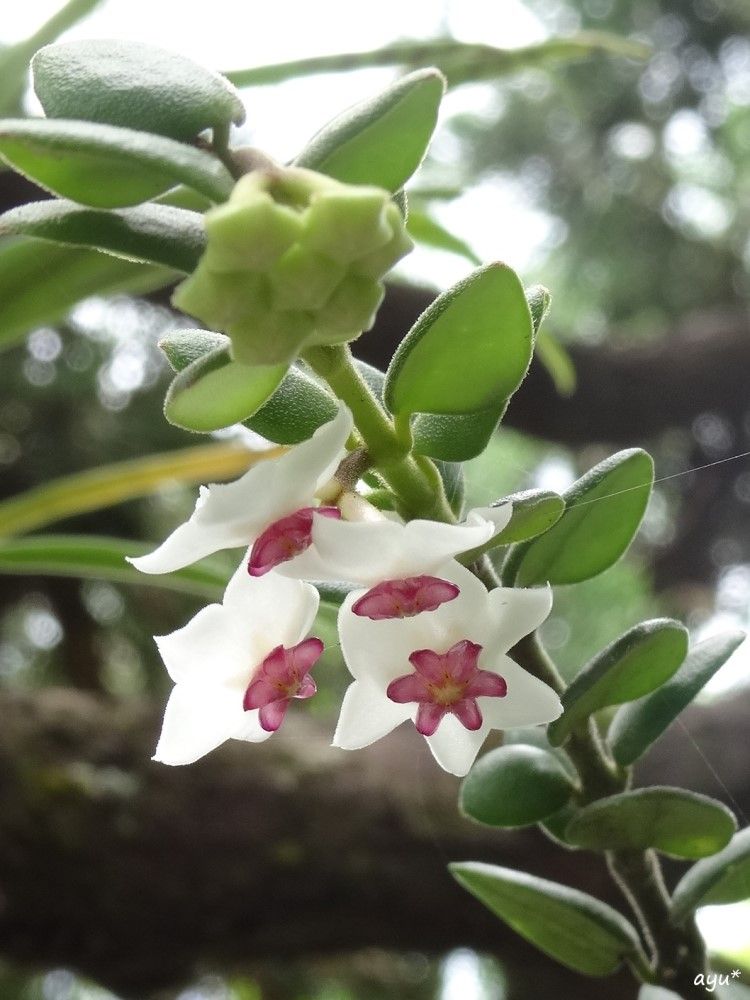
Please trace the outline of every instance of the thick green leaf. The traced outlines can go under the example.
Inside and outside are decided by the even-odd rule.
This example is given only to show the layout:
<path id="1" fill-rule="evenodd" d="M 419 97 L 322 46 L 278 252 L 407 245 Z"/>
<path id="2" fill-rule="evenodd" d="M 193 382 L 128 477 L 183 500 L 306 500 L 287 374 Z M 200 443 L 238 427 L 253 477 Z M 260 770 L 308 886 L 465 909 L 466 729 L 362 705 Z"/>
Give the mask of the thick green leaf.
<path id="1" fill-rule="evenodd" d="M 0 215 L 0 235 L 25 235 L 64 244 L 94 248 L 129 260 L 163 265 L 187 273 L 194 270 L 205 247 L 206 236 L 202 218 L 198 213 L 164 205 L 149 204 L 117 211 L 104 211 L 86 208 L 68 200 L 51 200 L 26 204 Z"/>
<path id="2" fill-rule="evenodd" d="M 422 245 L 452 253 L 462 257 L 475 266 L 480 266 L 482 262 L 478 256 L 465 241 L 455 236 L 429 215 L 425 212 L 415 209 L 412 201 L 408 216 L 407 230 L 414 240 Z"/>
<path id="3" fill-rule="evenodd" d="M 0 502 L 0 534 L 7 536 L 25 533 L 69 517 L 93 510 L 99 510 L 130 499 L 153 493 L 166 484 L 196 484 L 234 478 L 243 473 L 255 462 L 270 457 L 274 452 L 256 451 L 227 442 L 210 444 L 176 450 L 111 464 L 57 479 Z"/>
<path id="4" fill-rule="evenodd" d="M 445 88 L 444 78 L 437 69 L 423 69 L 402 78 L 376 96 L 352 107 L 323 128 L 295 160 L 296 165 L 313 169 L 346 183 L 375 185 L 393 192 L 399 191 L 421 163 L 435 127 L 440 104 Z"/>
<path id="5" fill-rule="evenodd" d="M 43 241 L 23 238 L 3 241 L 0 251 L 0 350 L 11 346 L 33 328 L 60 320 L 79 301 L 93 295 L 126 292 L 141 294 L 168 285 L 174 280 L 175 272 L 158 266 L 138 264 L 94 251 L 54 245 Z"/>
<path id="6" fill-rule="evenodd" d="M 121 583 L 154 586 L 189 593 L 212 600 L 220 600 L 229 576 L 225 564 L 207 560 L 169 574 L 147 575 L 139 572 L 126 561 L 126 556 L 142 555 L 153 547 L 125 539 L 68 535 L 50 535 L 11 540 L 0 539 L 0 573 L 63 576 L 98 579 Z"/>
<path id="7" fill-rule="evenodd" d="M 595 577 L 617 562 L 630 545 L 644 514 L 653 483 L 654 470 L 651 456 L 639 449 L 630 449 L 616 454 L 597 465 L 576 482 L 564 495 L 567 510 L 548 532 L 511 550 L 503 570 L 504 581 L 522 586 L 531 586 L 548 582 L 556 585 L 577 583 Z"/>
<path id="8" fill-rule="evenodd" d="M 392 413 L 477 414 L 493 406 L 498 414 L 524 377 L 530 361 L 532 345 L 532 323 L 523 288 L 515 272 L 504 264 L 492 264 L 478 270 L 435 300 L 422 315 L 400 344 L 386 375 L 384 395 L 386 404 Z"/>
<path id="9" fill-rule="evenodd" d="M 669 681 L 656 691 L 617 710 L 609 729 L 607 739 L 615 760 L 623 766 L 628 766 L 642 756 L 650 746 L 671 724 L 690 703 L 744 640 L 745 633 L 735 630 L 711 637 L 696 645 L 691 651 L 680 668 Z"/>
<path id="10" fill-rule="evenodd" d="M 698 906 L 728 904 L 750 899 L 750 826 L 737 833 L 722 851 L 693 865 L 676 886 L 673 894 L 671 907 L 674 923 L 682 923 Z"/>
<path id="11" fill-rule="evenodd" d="M 736 829 L 736 821 L 732 813 L 722 804 L 705 796 L 679 788 L 651 787 L 625 792 L 599 800 L 579 810 L 565 830 L 566 839 L 577 846 L 597 850 L 641 850 L 653 848 L 671 856 L 683 858 L 701 858 L 721 850 L 731 839 Z"/>
<path id="12" fill-rule="evenodd" d="M 574 791 L 574 783 L 554 755 L 540 748 L 519 744 L 499 747 L 485 755 L 476 763 L 462 783 L 460 798 L 460 808 L 466 815 L 479 822 L 498 827 L 517 827 L 533 824 L 548 817 L 566 804 Z"/>
<path id="13" fill-rule="evenodd" d="M 450 864 L 451 872 L 460 884 L 518 933 L 541 951 L 574 970 L 590 976 L 606 976 L 615 972 L 626 957 L 639 951 L 638 937 L 631 925 L 615 910 L 596 899 L 575 889 L 510 869 L 476 862 Z"/>
<path id="14" fill-rule="evenodd" d="M 441 477 L 447 500 L 454 513 L 459 519 L 463 511 L 465 496 L 465 479 L 463 466 L 459 463 L 436 461 L 435 464 Z"/>
<path id="15" fill-rule="evenodd" d="M 688 650 L 688 632 L 681 623 L 668 619 L 655 619 L 636 625 L 609 645 L 587 663 L 562 695 L 563 715 L 548 726 L 548 738 L 553 745 L 561 745 L 579 723 L 601 708 L 635 700 L 658 688 L 673 675 L 685 658 Z"/>
<path id="16" fill-rule="evenodd" d="M 293 365 L 265 404 L 244 422 L 246 426 L 270 440 L 280 444 L 293 444 L 308 439 L 318 427 L 332 419 L 337 411 L 336 401 L 321 384 L 298 365 Z M 181 330 L 172 332 L 160 341 L 159 347 L 163 350 L 175 371 L 179 372 L 198 359 L 220 348 L 228 349 L 230 339 L 223 335 L 201 330 Z"/>
<path id="17" fill-rule="evenodd" d="M 298 366 L 292 365 L 276 390 L 257 412 L 244 421 L 245 425 L 268 439 L 280 444 L 295 444 L 307 439 L 321 425 L 333 419 L 337 412 L 337 403 L 333 396 L 317 381 Z"/>
<path id="18" fill-rule="evenodd" d="M 497 426 L 505 410 L 504 406 L 498 410 L 495 406 L 477 413 L 453 415 L 420 414 L 415 419 L 412 427 L 415 449 L 419 453 L 447 462 L 462 462 L 480 455 L 485 449 Z"/>
<path id="19" fill-rule="evenodd" d="M 151 199 L 179 183 L 190 187 L 214 201 L 225 201 L 235 184 L 228 171 L 218 159 L 206 152 L 161 136 L 119 127 L 89 122 L 47 119 L 6 119 L 0 123 L 0 155 L 20 172 L 55 194 L 92 207 L 107 208 L 127 207 Z"/>
<path id="20" fill-rule="evenodd" d="M 509 495 L 498 500 L 492 506 L 501 506 L 510 502 L 513 506 L 511 519 L 506 526 L 485 544 L 462 554 L 459 560 L 466 565 L 470 565 L 482 555 L 495 547 L 519 542 L 536 536 L 548 530 L 561 517 L 565 506 L 562 497 L 552 491 L 537 489 L 533 489 Z"/>
<path id="21" fill-rule="evenodd" d="M 220 347 L 194 361 L 179 373 L 171 384 L 165 399 L 164 412 L 168 421 L 187 430 L 208 432 L 227 427 L 246 419 L 259 410 L 277 388 L 287 371 L 286 365 L 252 367 L 233 361 L 228 347 Z"/>
<path id="22" fill-rule="evenodd" d="M 119 39 L 96 40 L 82 39 L 47 46 L 36 53 L 31 63 L 35 91 L 48 118 L 78 119 L 146 131 L 176 139 L 189 140 L 205 129 L 227 130 L 232 123 L 241 124 L 245 118 L 245 109 L 234 87 L 223 77 L 176 53 L 135 41 Z"/>
<path id="23" fill-rule="evenodd" d="M 532 320 L 534 337 L 536 338 L 539 332 L 541 325 L 547 316 L 549 312 L 551 304 L 551 294 L 545 286 L 539 285 L 534 285 L 526 289 L 525 293 Z"/>
<path id="24" fill-rule="evenodd" d="M 643 43 L 607 32 L 587 31 L 569 37 L 553 39 L 525 47 L 503 49 L 481 44 L 468 44 L 448 39 L 398 43 L 371 51 L 335 54 L 227 72 L 226 76 L 238 87 L 262 86 L 305 75 L 340 72 L 367 67 L 399 65 L 406 67 L 418 67 L 427 64 L 437 65 L 446 75 L 450 86 L 480 80 L 491 79 L 537 66 L 542 67 L 562 60 L 579 59 L 597 52 L 606 52 L 632 59 L 647 59 L 652 51 Z"/>

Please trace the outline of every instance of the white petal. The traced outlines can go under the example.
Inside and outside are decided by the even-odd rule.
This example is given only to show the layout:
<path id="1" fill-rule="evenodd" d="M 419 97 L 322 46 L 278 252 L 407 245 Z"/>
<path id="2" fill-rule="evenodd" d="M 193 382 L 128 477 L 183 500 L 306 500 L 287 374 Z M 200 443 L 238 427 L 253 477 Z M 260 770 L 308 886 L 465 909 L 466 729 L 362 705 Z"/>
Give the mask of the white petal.
<path id="1" fill-rule="evenodd" d="M 380 688 L 368 682 L 356 681 L 347 690 L 344 697 L 338 722 L 331 745 L 350 750 L 360 749 L 382 738 L 414 714 L 412 706 L 392 703 Z"/>
<path id="2" fill-rule="evenodd" d="M 222 605 L 211 604 L 201 610 L 183 627 L 168 635 L 155 637 L 156 644 L 171 678 L 177 683 L 222 684 L 240 680 L 245 673 L 249 679 L 252 665 L 249 661 L 253 651 L 247 647 L 252 641 L 252 624 L 228 613 Z"/>
<path id="3" fill-rule="evenodd" d="M 263 729 L 259 720 L 259 711 L 255 710 L 253 711 L 245 711 L 243 719 L 231 734 L 232 738 L 245 741 L 254 742 L 262 742 L 268 739 L 273 733 Z"/>
<path id="4" fill-rule="evenodd" d="M 522 638 L 538 627 L 547 617 L 551 609 L 553 596 L 551 586 L 524 589 L 499 587 L 489 592 L 489 607 L 484 624 L 486 644 L 500 648 L 505 652 L 511 648 Z"/>
<path id="5" fill-rule="evenodd" d="M 291 449 L 280 457 L 259 462 L 235 482 L 202 487 L 192 518 L 176 529 L 153 553 L 129 561 L 145 573 L 166 573 L 190 564 L 207 555 L 222 549 L 250 545 L 271 522 L 292 513 L 301 507 L 312 505 L 316 488 L 330 478 L 344 454 L 344 445 L 352 427 L 352 418 L 347 408 L 341 407 L 336 417 L 316 430 L 311 438 Z"/>
<path id="6" fill-rule="evenodd" d="M 194 685 L 177 685 L 170 696 L 166 709 L 160 738 L 153 759 L 162 763 L 173 765 L 188 764 L 197 760 L 230 738 L 241 723 L 243 714 L 240 696 L 226 688 Z"/>
<path id="7" fill-rule="evenodd" d="M 167 573 L 186 566 L 222 549 L 232 548 L 248 545 L 252 531 L 246 522 L 239 524 L 219 521 L 206 524 L 198 523 L 195 512 L 190 519 L 181 525 L 154 551 L 141 557 L 128 558 L 128 561 L 140 571 L 149 574 L 158 574 Z"/>
<path id="8" fill-rule="evenodd" d="M 309 584 L 282 576 L 273 571 L 256 578 L 249 576 L 244 559 L 229 582 L 224 598 L 224 608 L 233 621 L 238 620 L 244 623 L 254 636 L 254 649 L 261 658 L 277 645 L 292 646 L 301 641 L 312 627 L 319 605 L 319 596 L 317 590 Z"/>
<path id="9" fill-rule="evenodd" d="M 523 669 L 507 656 L 497 656 L 491 667 L 482 662 L 483 653 L 479 663 L 485 669 L 491 669 L 505 678 L 507 685 L 507 695 L 503 698 L 486 697 L 477 699 L 485 721 L 493 729 L 507 729 L 512 727 L 548 723 L 557 718 L 562 712 L 562 706 L 559 698 L 553 689 Z"/>
<path id="10" fill-rule="evenodd" d="M 478 731 L 468 731 L 455 716 L 449 714 L 442 719 L 435 733 L 426 739 L 431 751 L 437 762 L 443 769 L 457 776 L 463 776 L 468 773 L 490 729 L 486 721 Z"/>

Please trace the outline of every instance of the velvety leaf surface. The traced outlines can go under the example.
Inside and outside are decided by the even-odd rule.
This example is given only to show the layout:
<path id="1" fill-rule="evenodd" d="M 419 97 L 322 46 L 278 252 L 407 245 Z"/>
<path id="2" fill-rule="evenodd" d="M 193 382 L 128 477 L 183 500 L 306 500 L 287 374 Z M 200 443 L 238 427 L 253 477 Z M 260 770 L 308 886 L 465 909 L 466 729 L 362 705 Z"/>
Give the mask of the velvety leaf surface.
<path id="1" fill-rule="evenodd" d="M 682 665 L 669 681 L 656 691 L 620 708 L 615 715 L 608 731 L 607 740 L 616 761 L 623 766 L 630 765 L 638 759 L 690 703 L 744 640 L 744 633 L 736 630 L 711 637 L 698 644 L 692 649 Z"/>
<path id="2" fill-rule="evenodd" d="M 82 39 L 46 46 L 36 53 L 31 63 L 34 89 L 48 118 L 77 119 L 131 128 L 183 140 L 191 139 L 205 129 L 228 128 L 231 123 L 240 124 L 245 120 L 245 109 L 234 87 L 223 77 L 179 54 L 140 42 L 122 39 Z"/>
<path id="3" fill-rule="evenodd" d="M 206 240 L 202 217 L 198 213 L 164 205 L 149 204 L 117 211 L 103 211 L 87 208 L 67 200 L 52 200 L 26 204 L 0 215 L 0 235 L 22 235 L 39 238 L 58 243 L 99 249 L 125 259 L 162 265 L 188 274 L 195 268 L 204 249 Z"/>
<path id="4" fill-rule="evenodd" d="M 638 624 L 617 639 L 586 664 L 562 695 L 563 715 L 548 726 L 548 736 L 552 745 L 559 745 L 565 741 L 576 725 L 598 710 L 607 706 L 620 704 L 642 697 L 660 686 L 673 675 L 685 658 L 688 648 L 688 632 L 681 623 L 667 619 L 656 619 Z"/>
<path id="5" fill-rule="evenodd" d="M 82 121 L 43 119 L 6 119 L 0 123 L 0 155 L 14 168 L 53 193 L 81 204 L 102 208 L 127 207 L 151 199 L 179 183 L 190 187 L 214 201 L 227 199 L 235 182 L 221 162 L 209 153 L 164 137 L 120 127 Z"/>
<path id="6" fill-rule="evenodd" d="M 532 586 L 548 582 L 554 584 L 572 584 L 595 577 L 617 562 L 629 546 L 641 522 L 650 494 L 654 475 L 652 458 L 641 449 L 630 449 L 615 454 L 593 468 L 580 479 L 563 495 L 566 505 L 566 511 L 553 527 L 542 536 L 511 550 L 503 571 L 504 579 L 520 586 Z"/>
<path id="7" fill-rule="evenodd" d="M 672 911 L 674 922 L 680 923 L 699 906 L 728 904 L 750 899 L 750 826 L 735 834 L 731 841 L 722 851 L 693 865 L 676 886 L 672 898 Z"/>
<path id="8" fill-rule="evenodd" d="M 606 976 L 616 971 L 626 956 L 639 949 L 636 931 L 618 912 L 596 899 L 575 889 L 510 869 L 476 862 L 453 863 L 449 867 L 456 880 L 514 930 L 544 953 L 576 971 L 593 976 Z"/>
<path id="9" fill-rule="evenodd" d="M 468 817 L 488 825 L 502 827 L 517 827 L 533 824 L 551 815 L 566 804 L 574 790 L 574 783 L 554 755 L 540 748 L 521 744 L 499 747 L 486 754 L 475 764 L 461 785 L 460 808 Z"/>
<path id="10" fill-rule="evenodd" d="M 375 185 L 396 193 L 421 164 L 436 124 L 438 111 L 445 87 L 444 78 L 438 70 L 428 68 L 404 76 L 378 95 L 352 107 L 323 128 L 295 160 L 296 165 L 314 169 L 346 183 Z"/>
<path id="11" fill-rule="evenodd" d="M 720 803 L 703 795 L 677 788 L 649 787 L 626 792 L 596 801 L 578 811 L 565 830 L 565 838 L 577 846 L 597 850 L 641 850 L 653 848 L 672 856 L 683 858 L 701 858 L 719 851 L 728 843 L 736 829 L 736 822 L 732 813 Z"/>

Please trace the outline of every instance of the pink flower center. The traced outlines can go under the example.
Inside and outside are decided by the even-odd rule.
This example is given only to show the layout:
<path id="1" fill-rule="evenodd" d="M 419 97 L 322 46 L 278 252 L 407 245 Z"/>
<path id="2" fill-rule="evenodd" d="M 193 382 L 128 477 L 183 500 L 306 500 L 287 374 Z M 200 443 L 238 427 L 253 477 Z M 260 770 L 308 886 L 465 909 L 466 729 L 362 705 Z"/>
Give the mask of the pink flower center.
<path id="1" fill-rule="evenodd" d="M 252 547 L 248 565 L 248 573 L 254 577 L 262 576 L 281 563 L 290 560 L 308 548 L 312 542 L 313 514 L 340 519 L 341 513 L 337 507 L 306 507 L 274 522 L 258 537 Z"/>
<path id="2" fill-rule="evenodd" d="M 460 592 L 458 586 L 436 577 L 423 575 L 409 578 L 384 581 L 369 590 L 353 604 L 352 611 L 356 615 L 376 620 L 411 617 L 426 611 L 434 611 L 441 605 L 456 598 Z"/>
<path id="3" fill-rule="evenodd" d="M 478 658 L 483 647 L 464 638 L 442 654 L 428 649 L 417 650 L 408 657 L 416 672 L 398 678 L 390 683 L 386 692 L 389 699 L 400 704 L 415 702 L 419 704 L 415 724 L 419 733 L 425 736 L 432 736 L 446 714 L 454 714 L 467 730 L 475 731 L 481 727 L 483 719 L 476 698 L 481 697 L 504 697 L 507 693 L 507 683 L 500 675 L 478 668 Z"/>
<path id="4" fill-rule="evenodd" d="M 324 646 L 320 639 L 312 637 L 292 647 L 277 646 L 264 659 L 246 690 L 243 701 L 244 711 L 259 710 L 259 720 L 262 728 L 268 732 L 275 732 L 283 721 L 291 698 L 308 699 L 316 693 L 316 685 L 309 672 L 322 654 Z"/>

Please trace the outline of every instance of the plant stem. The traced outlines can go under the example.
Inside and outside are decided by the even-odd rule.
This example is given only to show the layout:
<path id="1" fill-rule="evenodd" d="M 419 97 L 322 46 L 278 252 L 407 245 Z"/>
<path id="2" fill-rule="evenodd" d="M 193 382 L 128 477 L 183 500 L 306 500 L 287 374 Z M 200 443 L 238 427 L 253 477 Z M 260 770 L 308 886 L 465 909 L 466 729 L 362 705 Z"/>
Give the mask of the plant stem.
<path id="1" fill-rule="evenodd" d="M 455 518 L 448 503 L 439 474 L 433 463 L 421 457 L 417 459 L 409 454 L 408 446 L 396 430 L 389 416 L 374 395 L 355 365 L 351 353 L 346 346 L 312 347 L 305 354 L 305 359 L 317 374 L 326 381 L 338 398 L 348 406 L 374 466 L 396 495 L 403 513 L 411 517 L 419 516 L 447 522 L 454 522 Z"/>

